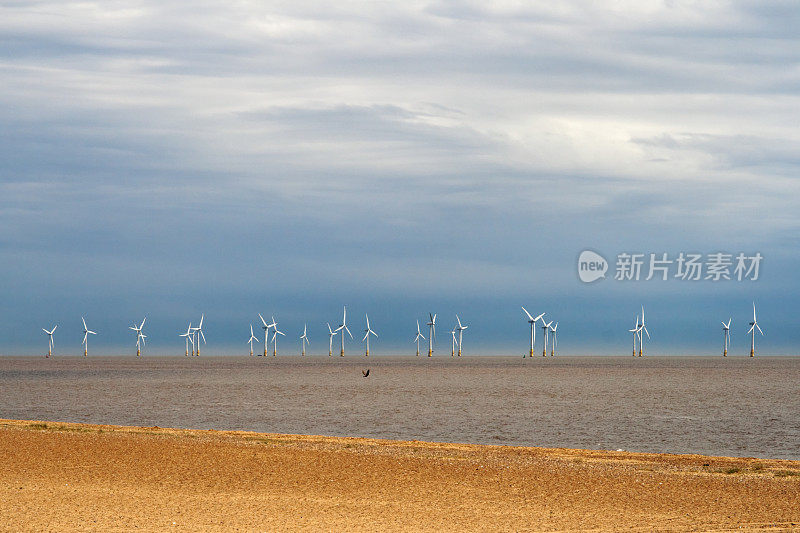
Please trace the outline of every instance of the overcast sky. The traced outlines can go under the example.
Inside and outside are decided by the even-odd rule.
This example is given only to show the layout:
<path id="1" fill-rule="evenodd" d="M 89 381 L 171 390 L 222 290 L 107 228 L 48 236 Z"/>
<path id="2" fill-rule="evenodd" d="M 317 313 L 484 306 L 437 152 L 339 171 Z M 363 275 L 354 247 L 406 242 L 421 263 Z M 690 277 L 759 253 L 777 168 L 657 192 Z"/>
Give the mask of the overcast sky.
<path id="1" fill-rule="evenodd" d="M 41 354 L 47 341 L 40 328 L 60 324 L 55 345 L 61 353 L 81 353 L 81 314 L 98 333 L 93 345 L 107 353 L 130 353 L 135 336 L 126 327 L 147 314 L 152 353 L 183 353 L 178 332 L 205 312 L 209 353 L 245 353 L 250 323 L 273 313 L 287 337 L 282 350 L 293 351 L 306 321 L 314 353 L 327 352 L 326 320 L 337 326 L 345 303 L 351 331 L 362 331 L 365 311 L 381 337 L 372 344 L 373 353 L 411 352 L 416 320 L 438 312 L 438 353 L 448 352 L 456 312 L 470 325 L 464 340 L 465 353 L 524 353 L 528 334 L 520 304 L 559 322 L 561 353 L 630 353 L 629 329 L 641 304 L 646 305 L 652 353 L 716 353 L 721 347 L 721 321 L 733 317 L 733 353 L 749 352 L 748 325 L 755 299 L 766 336 L 758 341 L 763 354 L 797 353 L 800 274 L 800 129 L 800 9 L 795 2 L 752 1 L 481 2 L 61 2 L 0 0 L 0 354 Z M 758 281 L 614 281 L 614 261 L 620 251 L 676 255 L 680 252 L 763 254 Z M 576 256 L 586 248 L 600 252 L 612 263 L 608 278 L 586 285 L 577 278 Z"/>

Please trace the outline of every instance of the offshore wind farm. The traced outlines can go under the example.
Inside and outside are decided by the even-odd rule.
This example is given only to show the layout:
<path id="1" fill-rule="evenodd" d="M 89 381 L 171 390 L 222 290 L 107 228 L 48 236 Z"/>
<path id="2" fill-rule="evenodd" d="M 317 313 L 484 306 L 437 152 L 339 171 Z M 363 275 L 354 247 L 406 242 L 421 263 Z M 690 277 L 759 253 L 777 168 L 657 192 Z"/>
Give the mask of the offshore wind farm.
<path id="1" fill-rule="evenodd" d="M 536 328 L 541 328 L 542 357 L 556 356 L 557 339 L 559 320 L 544 318 L 547 313 L 543 312 L 533 317 L 524 306 L 520 306 L 530 327 L 529 345 L 526 350 L 521 350 L 521 358 L 532 357 L 536 348 Z M 263 353 L 254 354 L 253 342 L 260 343 L 250 322 L 250 337 L 246 342 L 249 346 L 249 355 L 267 356 L 271 349 L 273 358 L 278 356 L 277 343 L 279 336 L 286 337 L 285 333 L 279 330 L 274 314 L 268 324 L 261 313 L 257 313 L 264 332 L 264 341 Z M 184 356 L 200 356 L 200 344 L 207 344 L 203 328 L 206 313 L 202 313 L 197 327 L 193 327 L 190 321 L 185 332 L 178 332 L 177 336 L 184 339 Z M 646 339 L 650 341 L 651 337 L 645 321 L 645 308 L 642 304 L 634 320 L 634 327 L 626 331 L 632 334 L 632 356 L 639 357 L 645 355 L 644 344 Z M 416 319 L 416 334 L 413 339 L 416 346 L 416 357 L 420 357 L 419 340 L 428 341 L 428 357 L 434 357 L 436 341 L 436 320 L 439 313 L 428 313 L 428 338 L 421 332 L 419 319 Z M 459 315 L 454 314 L 455 322 L 451 332 L 452 342 L 450 357 L 461 357 L 463 353 L 463 334 L 470 327 L 463 324 Z M 328 357 L 333 356 L 333 340 L 336 335 L 346 332 L 352 337 L 346 323 L 347 305 L 342 307 L 342 321 L 336 329 L 332 329 L 329 322 L 325 323 L 329 339 Z M 753 316 L 746 334 L 750 337 L 750 357 L 755 357 L 755 334 L 765 335 L 756 319 L 756 304 L 752 302 Z M 147 317 L 144 317 L 139 325 L 135 323 L 127 328 L 136 334 L 136 356 L 140 357 L 147 338 L 143 331 Z M 288 350 L 284 355 L 296 355 L 305 356 L 310 345 L 308 322 L 303 322 L 302 333 L 297 336 L 301 346 L 298 354 Z M 370 337 L 379 338 L 370 323 L 369 314 L 365 312 L 365 323 L 364 336 L 361 340 L 365 347 L 364 357 L 370 356 Z M 727 322 L 721 321 L 723 332 L 723 345 L 722 356 L 727 357 L 731 339 L 732 316 Z M 88 336 L 98 333 L 88 329 L 85 318 L 81 317 L 84 335 L 81 343 L 84 357 L 88 357 Z M 49 329 L 41 328 L 48 337 L 48 351 L 44 354 L 47 359 L 53 356 L 53 337 L 58 324 Z M 617 355 L 623 352 L 624 336 L 620 341 L 619 350 L 608 354 L 593 353 L 588 355 Z M 406 350 L 386 350 L 383 355 L 402 355 Z M 488 353 L 477 353 L 473 355 L 511 355 L 501 351 Z M 341 339 L 340 358 L 345 356 L 344 339 Z M 211 355 L 237 355 L 223 352 Z M 165 352 L 157 355 L 173 355 L 175 353 Z M 575 327 L 574 332 L 580 335 L 580 329 Z M 694 352 L 686 355 L 704 355 Z M 669 354 L 679 356 L 683 354 Z"/>

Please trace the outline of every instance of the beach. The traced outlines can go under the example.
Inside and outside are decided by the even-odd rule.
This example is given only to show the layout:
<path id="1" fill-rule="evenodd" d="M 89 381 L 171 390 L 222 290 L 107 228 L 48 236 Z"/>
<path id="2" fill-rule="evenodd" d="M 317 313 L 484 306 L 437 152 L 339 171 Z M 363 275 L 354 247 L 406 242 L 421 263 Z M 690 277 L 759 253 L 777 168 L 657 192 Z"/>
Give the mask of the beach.
<path id="1" fill-rule="evenodd" d="M 296 530 L 405 531 L 477 530 L 486 531 L 563 530 L 783 530 L 800 529 L 800 461 L 461 444 L 289 435 L 231 431 L 193 430 L 2 420 L 0 424 L 0 528 L 7 531 L 77 530 L 292 531 Z"/>

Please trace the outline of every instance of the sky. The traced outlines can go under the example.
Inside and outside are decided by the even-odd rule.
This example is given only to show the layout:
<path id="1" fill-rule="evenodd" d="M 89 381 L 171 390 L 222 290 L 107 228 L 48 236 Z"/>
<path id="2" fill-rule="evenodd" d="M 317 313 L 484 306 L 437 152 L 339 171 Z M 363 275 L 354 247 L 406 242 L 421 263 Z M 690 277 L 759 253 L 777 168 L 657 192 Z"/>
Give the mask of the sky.
<path id="1" fill-rule="evenodd" d="M 372 354 L 412 354 L 416 323 L 437 312 L 437 355 L 450 353 L 450 333 L 457 313 L 465 324 L 464 354 L 522 354 L 528 350 L 528 326 L 520 306 L 559 322 L 559 354 L 629 354 L 634 318 L 644 304 L 652 355 L 718 354 L 722 343 L 721 321 L 732 317 L 732 354 L 749 353 L 747 330 L 754 300 L 765 336 L 758 339 L 759 354 L 797 354 L 800 274 L 800 130 L 800 9 L 793 1 L 435 2 L 284 2 L 26 1 L 0 2 L 0 355 L 41 355 L 48 345 L 41 328 L 57 324 L 56 353 L 82 354 L 82 315 L 97 333 L 89 349 L 108 354 L 131 354 L 136 336 L 126 327 L 147 315 L 148 354 L 183 354 L 180 332 L 205 313 L 206 354 L 245 354 L 250 324 L 273 314 L 286 335 L 278 349 L 296 354 L 304 322 L 308 324 L 312 353 L 327 353 L 327 322 L 338 326 L 344 304 L 357 342 L 348 341 L 352 354 L 360 351 L 365 312 L 380 338 L 371 341 Z M 758 280 L 614 280 L 618 253 L 666 254 L 674 259 L 681 252 L 763 255 Z M 607 278 L 584 284 L 577 275 L 577 257 L 588 248 L 609 261 Z"/>

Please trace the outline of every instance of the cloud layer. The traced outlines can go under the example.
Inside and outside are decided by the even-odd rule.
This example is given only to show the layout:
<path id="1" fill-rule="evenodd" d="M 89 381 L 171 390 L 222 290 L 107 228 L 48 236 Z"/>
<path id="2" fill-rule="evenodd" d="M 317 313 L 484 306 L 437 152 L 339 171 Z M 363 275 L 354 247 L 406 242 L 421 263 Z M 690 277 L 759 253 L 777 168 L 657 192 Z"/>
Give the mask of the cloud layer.
<path id="1" fill-rule="evenodd" d="M 7 302 L 0 307 L 0 352 L 36 352 L 39 326 L 92 313 L 105 322 L 107 348 L 127 342 L 123 326 L 143 313 L 160 313 L 165 348 L 175 327 L 202 310 L 217 318 L 219 347 L 232 348 L 256 312 L 282 313 L 296 330 L 308 319 L 322 329 L 345 301 L 384 320 L 385 342 L 398 352 L 415 317 L 440 307 L 487 325 L 473 328 L 481 346 L 513 349 L 520 303 L 553 311 L 574 333 L 563 342 L 577 352 L 628 342 L 624 326 L 606 331 L 607 317 L 628 323 L 642 299 L 662 308 L 663 351 L 699 351 L 715 343 L 710 323 L 757 298 L 764 302 L 765 317 L 788 327 L 798 306 L 784 298 L 796 290 L 798 209 L 800 48 L 796 34 L 800 11 L 792 2 L 563 2 L 551 5 L 510 2 L 299 3 L 291 2 L 42 2 L 0 2 L 0 253 Z M 657 284 L 581 286 L 575 274 L 575 257 L 586 247 L 605 252 L 762 251 L 767 269 L 758 284 L 693 287 Z M 788 331 L 773 340 L 774 352 L 790 350 L 800 338 Z M 675 318 L 676 308 L 710 298 L 683 319 Z"/>

